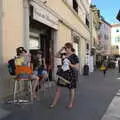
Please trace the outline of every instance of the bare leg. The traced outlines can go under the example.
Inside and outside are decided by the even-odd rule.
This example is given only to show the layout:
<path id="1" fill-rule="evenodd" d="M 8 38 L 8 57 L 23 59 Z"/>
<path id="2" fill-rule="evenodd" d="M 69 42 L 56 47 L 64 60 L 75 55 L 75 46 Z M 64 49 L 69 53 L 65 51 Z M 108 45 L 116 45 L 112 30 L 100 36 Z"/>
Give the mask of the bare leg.
<path id="1" fill-rule="evenodd" d="M 44 74 L 40 76 L 39 77 L 41 86 L 43 83 L 44 85 L 45 80 L 48 78 L 48 74 Z"/>
<path id="2" fill-rule="evenodd" d="M 61 91 L 61 87 L 57 87 L 55 95 L 53 102 L 50 106 L 51 108 L 55 106 L 57 103 L 59 99 Z"/>
<path id="3" fill-rule="evenodd" d="M 33 86 L 32 84 L 33 88 L 33 97 L 37 97 L 36 94 L 36 88 L 39 83 L 39 77 L 35 77 L 37 78 L 33 81 Z"/>
<path id="4" fill-rule="evenodd" d="M 103 70 L 104 76 L 106 75 L 106 70 Z"/>
<path id="5" fill-rule="evenodd" d="M 75 96 L 75 89 L 73 88 L 74 89 L 70 89 L 69 92 L 69 101 L 68 108 L 72 108 Z"/>

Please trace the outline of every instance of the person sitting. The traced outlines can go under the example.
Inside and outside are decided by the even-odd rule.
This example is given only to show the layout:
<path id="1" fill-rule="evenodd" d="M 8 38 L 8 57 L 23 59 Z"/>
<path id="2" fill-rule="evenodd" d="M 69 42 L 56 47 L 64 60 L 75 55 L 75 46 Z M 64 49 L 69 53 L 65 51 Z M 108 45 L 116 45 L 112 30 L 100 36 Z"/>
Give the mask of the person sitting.
<path id="1" fill-rule="evenodd" d="M 31 75 L 32 72 L 32 68 L 31 70 L 30 63 L 31 57 L 29 53 L 27 53 L 27 50 L 23 47 L 18 47 L 16 50 L 17 55 L 15 59 L 16 75 L 17 73 L 16 77 L 19 79 L 27 79 L 31 77 L 30 73 Z M 28 73 L 26 73 L 27 70 Z M 29 72 L 30 74 L 28 74 Z"/>
<path id="2" fill-rule="evenodd" d="M 32 78 L 34 78 L 33 83 L 33 97 L 36 98 L 37 98 L 37 93 L 36 89 L 38 85 L 42 83 L 43 81 L 44 80 L 48 78 L 47 67 L 45 61 L 45 59 L 42 55 L 42 51 L 38 50 L 37 53 L 36 57 L 33 57 L 35 58 L 31 60 L 31 62 L 33 66 L 33 73 Z"/>
<path id="3" fill-rule="evenodd" d="M 19 47 L 16 49 L 17 57 L 15 59 L 15 65 L 20 66 L 30 66 L 31 57 L 30 54 L 28 54 L 26 49 L 23 47 Z"/>

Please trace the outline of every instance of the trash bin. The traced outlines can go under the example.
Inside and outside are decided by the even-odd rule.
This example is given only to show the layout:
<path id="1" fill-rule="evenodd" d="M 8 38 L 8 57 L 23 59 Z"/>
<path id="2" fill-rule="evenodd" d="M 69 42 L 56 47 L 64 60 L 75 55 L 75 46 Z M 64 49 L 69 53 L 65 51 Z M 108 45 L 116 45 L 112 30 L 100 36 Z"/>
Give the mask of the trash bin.
<path id="1" fill-rule="evenodd" d="M 83 75 L 89 75 L 89 66 L 85 64 L 83 68 Z"/>

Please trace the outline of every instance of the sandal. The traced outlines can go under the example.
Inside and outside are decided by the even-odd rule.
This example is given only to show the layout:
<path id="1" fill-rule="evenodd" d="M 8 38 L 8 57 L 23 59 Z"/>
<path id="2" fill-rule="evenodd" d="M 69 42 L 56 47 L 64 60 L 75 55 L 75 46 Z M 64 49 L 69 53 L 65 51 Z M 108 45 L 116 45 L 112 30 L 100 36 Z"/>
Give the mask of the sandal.
<path id="1" fill-rule="evenodd" d="M 73 105 L 71 104 L 66 107 L 69 109 L 73 108 Z"/>
<path id="2" fill-rule="evenodd" d="M 54 108 L 56 106 L 52 104 L 48 107 L 50 108 Z"/>
<path id="3" fill-rule="evenodd" d="M 33 93 L 32 98 L 35 99 L 39 100 L 38 96 L 35 94 L 34 95 Z"/>

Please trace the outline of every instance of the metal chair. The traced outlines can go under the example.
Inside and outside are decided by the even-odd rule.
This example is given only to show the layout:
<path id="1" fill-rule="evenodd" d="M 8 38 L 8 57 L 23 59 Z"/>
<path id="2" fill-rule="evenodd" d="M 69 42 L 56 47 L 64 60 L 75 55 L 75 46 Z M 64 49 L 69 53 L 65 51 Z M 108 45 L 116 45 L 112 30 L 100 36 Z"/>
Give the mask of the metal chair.
<path id="1" fill-rule="evenodd" d="M 42 91 L 43 91 L 44 96 L 45 96 L 47 92 L 49 95 L 50 97 L 51 95 L 51 88 L 50 90 L 51 86 L 51 82 L 49 78 L 49 71 L 47 69 L 48 77 L 45 79 L 43 79 L 43 76 L 39 76 L 39 79 L 43 81 L 39 81 L 41 82 L 41 90 L 40 88 L 39 92 Z"/>
<path id="2" fill-rule="evenodd" d="M 15 69 L 16 75 L 14 86 L 14 94 L 13 98 L 14 102 L 23 103 L 25 103 L 33 100 L 32 95 L 32 85 L 31 81 L 30 76 L 32 73 L 32 68 L 27 66 L 16 66 L 16 71 Z M 19 83 L 23 81 L 25 84 L 25 80 L 28 84 L 30 95 L 30 100 L 25 100 L 21 99 L 23 100 L 20 99 L 16 100 L 16 95 L 18 92 Z M 22 91 L 25 92 L 27 91 Z"/>

